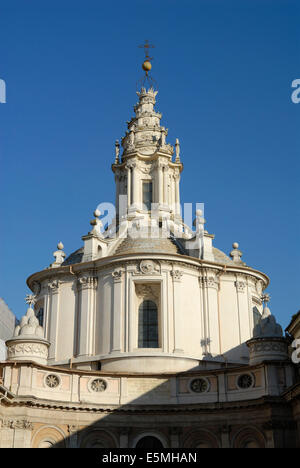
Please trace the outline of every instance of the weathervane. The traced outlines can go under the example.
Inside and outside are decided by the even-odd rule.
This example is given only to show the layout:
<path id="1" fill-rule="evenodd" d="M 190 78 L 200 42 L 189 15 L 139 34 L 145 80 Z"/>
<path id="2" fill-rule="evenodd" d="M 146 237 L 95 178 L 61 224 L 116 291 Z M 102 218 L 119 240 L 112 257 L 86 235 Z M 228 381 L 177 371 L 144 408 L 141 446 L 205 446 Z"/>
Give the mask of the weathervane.
<path id="1" fill-rule="evenodd" d="M 156 83 L 154 79 L 150 76 L 149 77 L 149 73 L 152 68 L 151 60 L 153 60 L 153 57 L 150 57 L 149 53 L 149 49 L 155 47 L 155 46 L 151 44 L 150 45 L 148 40 L 145 40 L 145 44 L 143 45 L 137 46 L 140 48 L 144 48 L 145 54 L 145 59 L 142 65 L 142 68 L 145 72 L 145 76 L 137 83 L 139 88 L 140 86 L 143 87 L 148 83 L 150 87 L 152 87 L 156 86 Z"/>

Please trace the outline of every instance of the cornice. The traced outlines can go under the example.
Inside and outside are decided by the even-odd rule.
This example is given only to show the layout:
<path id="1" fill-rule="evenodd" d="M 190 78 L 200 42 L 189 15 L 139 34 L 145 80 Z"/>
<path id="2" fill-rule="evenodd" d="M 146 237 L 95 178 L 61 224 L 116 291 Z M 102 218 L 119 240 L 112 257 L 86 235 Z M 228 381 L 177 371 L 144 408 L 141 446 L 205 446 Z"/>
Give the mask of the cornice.
<path id="1" fill-rule="evenodd" d="M 172 262 L 181 266 L 185 265 L 189 267 L 196 267 L 200 270 L 207 268 L 216 271 L 219 275 L 228 273 L 243 274 L 241 275 L 251 276 L 264 281 L 267 287 L 269 283 L 269 277 L 264 273 L 246 266 L 224 265 L 225 264 L 195 258 L 179 254 L 171 254 L 147 252 L 141 253 L 132 253 L 108 256 L 92 261 L 79 263 L 72 265 L 68 265 L 52 269 L 47 269 L 34 273 L 28 277 L 27 284 L 31 290 L 34 281 L 42 281 L 47 279 L 58 278 L 65 275 L 68 275 L 76 277 L 84 271 L 93 269 L 95 271 L 103 270 L 111 265 L 112 268 L 123 263 L 134 260 L 138 261 L 145 258 L 150 258 L 156 260 Z"/>
<path id="2" fill-rule="evenodd" d="M 243 365 L 245 364 L 226 366 L 224 362 L 211 361 L 215 364 L 220 364 L 220 368 L 193 370 L 183 372 L 147 373 L 122 372 L 96 371 L 76 369 L 67 367 L 61 367 L 57 365 L 52 366 L 40 364 L 29 360 L 27 361 L 23 361 L 6 361 L 0 363 L 0 368 L 13 366 L 14 368 L 23 367 L 29 367 L 47 371 L 48 372 L 54 372 L 73 375 L 95 377 L 95 376 L 121 378 L 121 377 L 136 378 L 154 378 L 163 379 L 175 377 L 187 377 L 216 376 L 220 374 L 234 374 L 242 372 L 252 372 L 263 368 L 271 362 L 269 361 L 265 364 L 261 363 L 253 365 Z M 91 356 L 91 360 L 99 360 L 99 356 Z M 273 364 L 279 364 L 281 367 L 282 361 L 272 361 Z M 209 364 L 209 361 L 203 361 L 203 363 Z M 0 385 L 0 388 L 6 389 Z M 74 359 L 73 363 L 77 362 Z"/>
<path id="3" fill-rule="evenodd" d="M 160 413 L 164 414 L 169 413 L 204 413 L 220 411 L 239 411 L 242 409 L 252 409 L 256 407 L 264 407 L 268 408 L 272 405 L 286 405 L 286 400 L 280 397 L 270 397 L 266 396 L 255 399 L 251 399 L 227 402 L 204 403 L 184 404 L 172 404 L 164 405 L 160 404 L 154 405 L 132 405 L 128 404 L 120 405 L 107 404 L 103 403 L 95 404 L 90 404 L 79 402 L 73 402 L 59 401 L 40 399 L 33 397 L 17 397 L 14 399 L 13 406 L 25 407 L 42 409 L 43 408 L 61 411 L 61 410 L 70 411 L 82 411 L 107 414 L 114 413 L 134 413 L 139 414 Z"/>
<path id="4" fill-rule="evenodd" d="M 173 162 L 172 159 L 172 155 L 167 152 L 161 151 L 163 150 L 159 150 L 154 152 L 154 153 L 150 155 L 146 155 L 142 154 L 138 151 L 135 151 L 125 156 L 121 164 L 112 164 L 112 171 L 115 172 L 117 168 L 118 169 L 124 169 L 126 168 L 126 164 L 130 159 L 137 158 L 141 160 L 142 161 L 146 161 L 151 162 L 157 160 L 161 157 L 169 159 L 168 163 L 170 167 L 175 168 L 179 168 L 180 172 L 182 172 L 183 168 L 183 163 L 181 162 Z"/>

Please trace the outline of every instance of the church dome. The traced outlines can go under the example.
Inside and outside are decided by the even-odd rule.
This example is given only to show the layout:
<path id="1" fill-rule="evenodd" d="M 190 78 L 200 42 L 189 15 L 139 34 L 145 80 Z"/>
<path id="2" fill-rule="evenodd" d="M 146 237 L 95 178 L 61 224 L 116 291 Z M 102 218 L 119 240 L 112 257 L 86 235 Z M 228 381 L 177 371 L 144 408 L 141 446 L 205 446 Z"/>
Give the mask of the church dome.
<path id="1" fill-rule="evenodd" d="M 116 186 L 116 201 L 111 224 L 104 229 L 102 216 L 107 208 L 97 207 L 88 232 L 82 238 L 84 245 L 67 256 L 60 241 L 54 254 L 55 261 L 48 267 L 28 278 L 28 285 L 37 293 L 35 310 L 45 310 L 44 321 L 45 338 L 51 343 L 48 361 L 49 365 L 68 365 L 70 358 L 74 367 L 113 372 L 143 372 L 145 368 L 150 372 L 179 372 L 201 366 L 208 357 L 213 360 L 243 363 L 248 360 L 244 345 L 253 335 L 254 320 L 262 311 L 262 293 L 268 284 L 266 275 L 244 265 L 238 243 L 234 242 L 228 256 L 213 245 L 214 235 L 206 229 L 202 210 L 195 206 L 195 221 L 192 229 L 183 219 L 180 198 L 180 180 L 183 169 L 179 139 L 175 140 L 174 147 L 167 142 L 168 129 L 160 125 L 161 114 L 154 109 L 157 91 L 142 88 L 138 95 L 139 100 L 134 109 L 135 115 L 128 123 L 128 130 L 123 139 L 115 141 L 115 155 L 112 169 Z M 32 325 L 20 323 L 26 330 Z"/>

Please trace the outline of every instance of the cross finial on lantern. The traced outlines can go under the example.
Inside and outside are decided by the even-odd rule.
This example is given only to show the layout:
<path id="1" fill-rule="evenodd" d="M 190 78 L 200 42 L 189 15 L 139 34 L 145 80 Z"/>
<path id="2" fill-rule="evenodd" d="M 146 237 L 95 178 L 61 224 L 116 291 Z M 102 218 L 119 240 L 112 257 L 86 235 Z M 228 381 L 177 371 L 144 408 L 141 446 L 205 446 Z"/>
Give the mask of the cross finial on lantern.
<path id="1" fill-rule="evenodd" d="M 150 48 L 154 48 L 155 46 L 151 44 L 150 45 L 148 40 L 145 40 L 145 44 L 144 45 L 140 45 L 139 48 L 144 48 L 145 54 L 145 58 L 149 60 L 150 60 L 154 59 L 148 55 L 149 50 Z"/>
<path id="2" fill-rule="evenodd" d="M 29 305 L 30 308 L 32 308 L 36 302 L 36 300 L 37 300 L 35 295 L 31 294 L 27 294 L 25 298 L 25 302 Z"/>
<path id="3" fill-rule="evenodd" d="M 150 57 L 149 53 L 149 49 L 154 47 L 154 45 L 150 44 L 148 40 L 145 40 L 145 44 L 143 45 L 137 46 L 140 48 L 144 48 L 145 54 L 145 59 L 142 65 L 142 69 L 144 70 L 145 74 L 145 75 L 142 80 L 140 80 L 137 84 L 139 88 L 141 87 L 145 87 L 145 86 L 147 82 L 150 88 L 156 86 L 156 83 L 153 77 L 149 76 L 149 72 L 151 71 L 152 67 L 151 60 L 153 60 L 153 57 Z"/>

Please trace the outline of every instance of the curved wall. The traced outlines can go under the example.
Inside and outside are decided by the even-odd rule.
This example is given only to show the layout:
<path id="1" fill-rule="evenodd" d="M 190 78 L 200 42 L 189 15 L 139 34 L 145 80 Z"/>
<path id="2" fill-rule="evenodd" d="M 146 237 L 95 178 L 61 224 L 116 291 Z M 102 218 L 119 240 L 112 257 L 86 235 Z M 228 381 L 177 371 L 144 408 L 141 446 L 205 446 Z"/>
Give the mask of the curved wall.
<path id="1" fill-rule="evenodd" d="M 50 342 L 49 364 L 67 364 L 71 358 L 75 365 L 95 369 L 99 360 L 104 370 L 142 372 L 145 364 L 149 373 L 167 370 L 178 371 L 194 368 L 203 358 L 247 363 L 248 351 L 244 343 L 252 336 L 254 306 L 261 312 L 262 306 L 260 298 L 262 285 L 268 284 L 265 275 L 248 268 L 222 267 L 216 264 L 202 264 L 178 255 L 141 254 L 134 256 L 113 257 L 105 264 L 77 264 L 72 271 L 67 267 L 40 273 L 47 278 L 42 278 L 38 299 L 38 305 L 44 304 L 44 325 L 46 337 Z M 138 310 L 142 300 L 150 300 L 156 303 L 158 310 L 158 348 L 138 348 Z M 40 274 L 35 274 L 35 284 Z"/>

